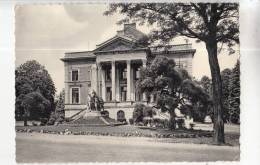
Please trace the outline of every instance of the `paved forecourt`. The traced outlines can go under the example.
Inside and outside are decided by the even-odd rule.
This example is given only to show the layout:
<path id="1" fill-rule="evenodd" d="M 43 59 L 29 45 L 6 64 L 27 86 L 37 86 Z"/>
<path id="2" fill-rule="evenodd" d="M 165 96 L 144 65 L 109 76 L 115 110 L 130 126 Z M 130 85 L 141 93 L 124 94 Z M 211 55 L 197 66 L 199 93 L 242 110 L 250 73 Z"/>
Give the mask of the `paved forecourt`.
<path id="1" fill-rule="evenodd" d="M 161 162 L 184 161 L 219 161 L 217 160 L 230 161 L 239 160 L 239 146 L 218 146 L 199 144 L 187 144 L 166 142 L 150 138 L 130 137 L 126 138 L 122 137 L 86 136 L 82 135 L 69 135 L 65 136 L 63 135 L 45 134 L 33 133 L 29 134 L 23 133 L 17 133 L 16 140 L 16 159 L 18 163 L 33 162 L 107 162 Z"/>

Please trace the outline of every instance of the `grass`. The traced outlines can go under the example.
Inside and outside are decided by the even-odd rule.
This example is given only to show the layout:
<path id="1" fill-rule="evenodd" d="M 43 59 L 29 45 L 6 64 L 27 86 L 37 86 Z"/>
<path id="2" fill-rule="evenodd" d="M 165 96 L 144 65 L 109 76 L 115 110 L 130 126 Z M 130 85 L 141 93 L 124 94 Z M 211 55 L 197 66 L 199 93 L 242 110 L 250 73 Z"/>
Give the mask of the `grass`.
<path id="1" fill-rule="evenodd" d="M 128 125 L 116 126 L 89 126 L 61 125 L 56 126 L 16 126 L 16 132 L 38 132 L 58 134 L 63 134 L 67 131 L 64 130 L 70 131 L 71 134 L 78 135 L 82 135 L 115 136 L 119 136 L 128 137 L 132 136 L 139 137 L 151 137 L 156 138 L 156 140 L 180 143 L 208 144 L 212 144 L 212 131 L 194 130 L 175 130 L 173 131 L 165 129 L 158 129 L 154 130 L 150 129 L 141 129 L 137 127 Z M 225 134 L 227 145 L 238 146 L 239 144 L 239 133 L 229 133 L 231 132 Z"/>

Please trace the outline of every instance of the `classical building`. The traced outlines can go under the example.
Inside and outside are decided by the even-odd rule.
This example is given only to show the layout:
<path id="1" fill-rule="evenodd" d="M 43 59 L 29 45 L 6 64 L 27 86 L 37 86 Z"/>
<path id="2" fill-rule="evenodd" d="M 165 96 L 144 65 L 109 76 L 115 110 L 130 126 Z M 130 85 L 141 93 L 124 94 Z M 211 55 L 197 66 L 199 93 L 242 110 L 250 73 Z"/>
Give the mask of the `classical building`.
<path id="1" fill-rule="evenodd" d="M 148 48 L 138 46 L 137 41 L 146 35 L 136 29 L 136 23 L 131 24 L 125 24 L 123 30 L 117 31 L 116 35 L 100 44 L 93 51 L 73 52 L 65 53 L 65 57 L 61 59 L 64 63 L 65 71 L 65 116 L 69 117 L 86 108 L 87 106 L 88 95 L 93 89 L 99 96 L 103 97 L 105 110 L 109 111 L 109 117 L 116 119 L 119 114 L 127 119 L 132 118 L 133 108 L 136 102 L 141 102 L 148 104 L 154 102 L 154 96 L 148 96 L 145 94 L 138 93 L 136 90 L 136 83 L 140 76 L 140 67 L 146 67 L 146 57 Z M 178 67 L 186 69 L 191 76 L 192 74 L 192 60 L 196 49 L 192 49 L 191 44 L 182 44 L 180 45 L 168 45 L 164 47 L 150 47 L 151 53 L 157 55 L 163 55 L 168 57 L 174 59 Z"/>

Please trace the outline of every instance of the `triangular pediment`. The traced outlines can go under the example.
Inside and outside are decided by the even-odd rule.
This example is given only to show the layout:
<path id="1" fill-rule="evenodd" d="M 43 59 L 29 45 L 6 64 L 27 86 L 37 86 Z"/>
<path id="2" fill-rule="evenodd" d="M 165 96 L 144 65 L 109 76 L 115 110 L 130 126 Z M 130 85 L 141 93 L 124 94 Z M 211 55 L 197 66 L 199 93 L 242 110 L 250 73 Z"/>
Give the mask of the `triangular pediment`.
<path id="1" fill-rule="evenodd" d="M 112 51 L 129 50 L 134 48 L 132 47 L 136 44 L 134 42 L 126 39 L 124 38 L 118 37 L 116 38 L 115 38 L 104 44 L 98 47 L 95 51 Z"/>

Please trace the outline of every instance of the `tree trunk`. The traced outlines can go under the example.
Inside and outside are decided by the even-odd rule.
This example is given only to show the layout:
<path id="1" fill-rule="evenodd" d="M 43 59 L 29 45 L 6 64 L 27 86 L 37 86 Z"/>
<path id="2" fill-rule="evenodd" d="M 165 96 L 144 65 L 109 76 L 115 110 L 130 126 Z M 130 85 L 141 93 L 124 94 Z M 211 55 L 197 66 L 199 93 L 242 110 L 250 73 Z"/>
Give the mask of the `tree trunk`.
<path id="1" fill-rule="evenodd" d="M 213 128 L 214 130 L 213 143 L 217 144 L 221 144 L 225 143 L 224 132 L 223 110 L 222 93 L 222 83 L 221 78 L 219 65 L 217 55 L 217 42 L 211 41 L 210 41 L 206 43 L 207 53 L 208 51 L 208 56 L 211 72 L 212 82 L 213 102 L 213 111 L 214 115 L 213 120 L 214 124 Z"/>
<path id="2" fill-rule="evenodd" d="M 176 123 L 175 119 L 176 115 L 174 111 L 172 112 L 170 112 L 170 117 L 169 126 L 170 130 L 172 130 L 176 129 Z"/>

